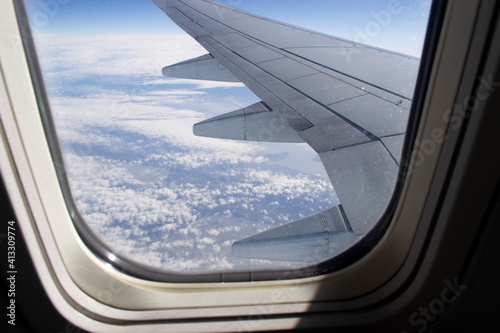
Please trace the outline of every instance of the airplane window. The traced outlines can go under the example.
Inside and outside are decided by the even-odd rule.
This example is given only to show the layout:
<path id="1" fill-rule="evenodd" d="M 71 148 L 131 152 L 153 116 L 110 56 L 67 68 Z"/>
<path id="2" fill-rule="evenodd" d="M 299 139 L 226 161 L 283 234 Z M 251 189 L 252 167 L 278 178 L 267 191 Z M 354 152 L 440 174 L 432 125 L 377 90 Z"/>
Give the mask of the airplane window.
<path id="1" fill-rule="evenodd" d="M 329 260 L 349 249 L 373 229 L 384 213 L 394 192 L 428 21 L 431 1 L 330 1 L 252 0 L 201 1 L 197 0 L 109 1 L 24 0 L 55 132 L 62 160 L 53 152 L 63 188 L 67 188 L 68 207 L 74 207 L 75 226 L 96 253 L 111 253 L 134 266 L 171 274 L 202 274 L 214 272 L 240 272 L 306 268 Z"/>

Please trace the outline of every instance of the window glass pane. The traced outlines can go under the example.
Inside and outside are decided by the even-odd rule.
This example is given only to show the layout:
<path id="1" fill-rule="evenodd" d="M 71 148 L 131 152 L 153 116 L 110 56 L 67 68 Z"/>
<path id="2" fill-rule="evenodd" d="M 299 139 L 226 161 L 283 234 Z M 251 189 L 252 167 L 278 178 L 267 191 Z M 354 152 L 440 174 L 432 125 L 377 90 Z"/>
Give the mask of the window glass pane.
<path id="1" fill-rule="evenodd" d="M 204 1 L 186 1 L 190 7 L 171 1 L 94 1 L 24 0 L 73 199 L 85 222 L 105 245 L 129 260 L 174 273 L 296 268 L 322 262 L 344 251 L 364 236 L 380 218 L 392 194 L 401 154 L 401 149 L 427 25 L 431 1 L 326 1 L 256 0 L 215 2 L 296 26 L 290 27 L 216 6 L 203 7 Z M 212 55 L 162 71 L 164 67 L 206 55 L 210 51 Z M 221 119 L 212 119 L 236 110 L 243 110 Z M 198 34 L 198 42 L 187 33 Z M 218 29 L 235 29 L 217 34 Z"/>

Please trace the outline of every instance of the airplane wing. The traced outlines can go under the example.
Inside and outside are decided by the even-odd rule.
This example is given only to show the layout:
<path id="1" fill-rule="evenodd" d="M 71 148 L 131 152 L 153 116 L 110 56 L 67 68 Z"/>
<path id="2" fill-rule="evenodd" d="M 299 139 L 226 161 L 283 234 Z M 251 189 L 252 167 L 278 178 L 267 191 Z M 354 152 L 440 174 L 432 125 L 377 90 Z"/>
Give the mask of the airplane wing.
<path id="1" fill-rule="evenodd" d="M 193 130 L 196 135 L 228 139 L 279 142 L 306 142 L 319 154 L 340 201 L 340 205 L 312 216 L 269 230 L 233 243 L 233 254 L 243 257 L 274 260 L 305 261 L 312 255 L 326 259 L 341 252 L 369 231 L 384 213 L 393 192 L 415 84 L 419 65 L 419 59 L 341 39 L 259 16 L 207 0 L 152 0 L 178 25 L 208 51 L 207 55 L 163 68 L 164 76 L 198 79 L 242 82 L 263 100 L 258 104 L 195 124 Z"/>

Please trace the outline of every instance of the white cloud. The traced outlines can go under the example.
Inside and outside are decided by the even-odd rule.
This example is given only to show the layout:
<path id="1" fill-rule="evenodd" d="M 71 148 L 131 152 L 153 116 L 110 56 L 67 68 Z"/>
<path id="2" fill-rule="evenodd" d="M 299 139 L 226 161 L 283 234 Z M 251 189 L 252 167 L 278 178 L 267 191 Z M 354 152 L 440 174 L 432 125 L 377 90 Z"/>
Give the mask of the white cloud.
<path id="1" fill-rule="evenodd" d="M 42 65 L 49 71 L 60 68 L 64 69 L 65 78 L 72 78 L 89 75 L 124 75 L 155 76 L 162 73 L 160 68 L 208 53 L 199 44 L 187 35 L 98 35 L 90 36 L 55 34 L 35 34 L 37 49 L 41 51 Z"/>
<path id="2" fill-rule="evenodd" d="M 321 164 L 313 160 L 316 155 L 305 145 L 251 143 L 195 137 L 192 132 L 192 125 L 213 115 L 231 111 L 244 106 L 236 97 L 242 89 L 240 84 L 209 82 L 161 78 L 161 67 L 205 53 L 198 44 L 183 36 L 101 36 L 85 37 L 43 35 L 37 37 L 52 110 L 64 155 L 74 199 L 86 221 L 105 243 L 118 252 L 134 260 L 167 270 L 191 271 L 277 267 L 277 263 L 236 258 L 231 254 L 231 245 L 235 241 L 296 218 L 314 208 L 336 204 L 329 180 L 315 175 Z"/>
<path id="3" fill-rule="evenodd" d="M 185 85 L 186 84 L 191 84 L 196 86 L 196 89 L 204 89 L 225 88 L 240 87 L 244 87 L 244 83 L 224 82 L 213 81 L 203 80 L 179 79 L 168 79 L 163 83 L 172 85 L 177 84 Z"/>

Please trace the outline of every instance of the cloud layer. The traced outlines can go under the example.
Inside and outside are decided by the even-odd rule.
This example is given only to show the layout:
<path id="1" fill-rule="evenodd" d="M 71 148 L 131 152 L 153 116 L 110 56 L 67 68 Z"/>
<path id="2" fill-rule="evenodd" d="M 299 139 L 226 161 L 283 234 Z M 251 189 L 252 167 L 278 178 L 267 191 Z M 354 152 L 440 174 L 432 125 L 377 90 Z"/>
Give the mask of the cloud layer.
<path id="1" fill-rule="evenodd" d="M 338 202 L 331 185 L 315 153 L 306 144 L 272 144 L 240 142 L 194 137 L 191 125 L 207 118 L 243 107 L 257 101 L 256 97 L 240 84 L 170 79 L 161 76 L 161 67 L 206 53 L 197 43 L 185 36 L 134 35 L 122 36 L 86 36 L 38 35 L 36 42 L 53 114 L 64 157 L 74 199 L 84 219 L 106 244 L 117 252 L 133 260 L 166 270 L 191 271 L 288 267 L 294 264 L 242 259 L 232 256 L 230 249 L 233 242 L 256 233 L 333 206 Z"/>

